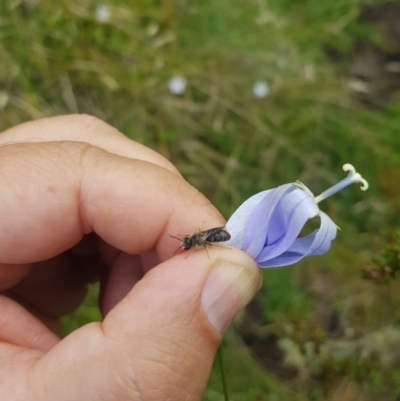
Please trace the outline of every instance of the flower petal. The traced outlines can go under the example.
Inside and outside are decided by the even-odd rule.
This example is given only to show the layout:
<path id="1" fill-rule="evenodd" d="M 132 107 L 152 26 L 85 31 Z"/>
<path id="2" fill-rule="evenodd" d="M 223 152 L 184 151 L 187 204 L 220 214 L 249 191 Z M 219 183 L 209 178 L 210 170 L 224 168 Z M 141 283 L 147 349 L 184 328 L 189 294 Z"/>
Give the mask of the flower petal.
<path id="1" fill-rule="evenodd" d="M 235 212 L 228 221 L 226 227 L 231 235 L 231 240 L 225 244 L 234 246 L 244 251 L 254 258 L 260 267 L 282 266 L 294 263 L 306 256 L 323 254 L 330 248 L 331 242 L 336 236 L 337 227 L 326 214 L 320 211 L 313 195 L 307 187 L 291 184 L 283 185 L 275 189 L 264 191 L 253 196 L 243 203 Z M 317 215 L 320 216 L 321 221 L 320 228 L 305 237 L 297 238 L 307 221 Z"/>
<path id="2" fill-rule="evenodd" d="M 321 224 L 320 228 L 317 233 L 313 242 L 307 255 L 320 255 L 325 253 L 329 250 L 332 240 L 336 238 L 337 231 L 337 227 L 328 215 L 323 212 L 320 212 Z"/>
<path id="3" fill-rule="evenodd" d="M 282 226 L 284 234 L 275 239 L 272 234 L 268 236 L 268 242 L 265 247 L 255 261 L 262 262 L 266 260 L 274 258 L 289 249 L 292 244 L 294 243 L 307 221 L 318 214 L 319 210 L 312 196 L 308 193 L 300 189 L 296 189 L 292 192 L 285 195 L 277 210 L 279 213 L 274 212 L 274 216 L 270 221 L 270 231 L 275 232 L 277 227 Z"/>
<path id="4" fill-rule="evenodd" d="M 226 225 L 226 229 L 231 235 L 231 239 L 224 244 L 232 246 L 242 249 L 243 236 L 244 232 L 244 228 L 249 217 L 255 208 L 267 194 L 274 190 L 270 189 L 272 190 L 267 190 L 254 195 L 241 204 L 238 209 L 234 212 L 228 221 Z"/>
<path id="5" fill-rule="evenodd" d="M 297 262 L 306 256 L 325 254 L 329 250 L 332 240 L 336 237 L 337 229 L 335 223 L 331 220 L 329 216 L 322 212 L 320 212 L 321 222 L 321 227 L 305 237 L 296 239 L 291 247 L 289 247 L 286 251 L 274 258 L 263 260 L 265 261 L 258 262 L 260 267 L 277 267 L 292 264 Z"/>
<path id="6" fill-rule="evenodd" d="M 270 220 L 275 210 L 281 203 L 282 199 L 286 196 L 288 192 L 296 190 L 292 184 L 286 184 L 275 189 L 268 193 L 253 210 L 248 219 L 244 228 L 242 247 L 243 250 L 256 259 L 259 254 L 263 249 L 267 241 L 267 237 L 270 230 Z"/>
<path id="7" fill-rule="evenodd" d="M 268 260 L 264 262 L 258 263 L 259 267 L 264 268 L 278 267 L 290 265 L 295 263 L 302 259 L 305 255 L 287 251 L 275 258 Z"/>

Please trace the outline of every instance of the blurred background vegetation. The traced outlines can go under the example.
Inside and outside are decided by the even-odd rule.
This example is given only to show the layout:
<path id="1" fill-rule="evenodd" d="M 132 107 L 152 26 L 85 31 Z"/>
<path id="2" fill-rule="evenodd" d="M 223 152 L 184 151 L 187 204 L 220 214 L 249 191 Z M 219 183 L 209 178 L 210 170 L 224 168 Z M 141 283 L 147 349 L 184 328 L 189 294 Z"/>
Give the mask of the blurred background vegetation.
<path id="1" fill-rule="evenodd" d="M 160 152 L 177 166 L 185 178 L 210 198 L 227 218 L 250 194 L 300 179 L 316 194 L 344 177 L 341 165 L 352 162 L 371 185 L 365 194 L 353 186 L 320 205 L 342 229 L 327 256 L 310 258 L 290 267 L 264 270 L 265 284 L 257 299 L 239 316 L 223 343 L 232 401 L 324 400 L 337 401 L 400 400 L 400 325 L 399 239 L 396 233 L 400 217 L 400 2 L 349 0 L 201 0 L 122 0 L 1 0 L 0 11 L 0 131 L 27 120 L 68 113 L 89 113 L 106 121 L 130 137 Z M 91 287 L 85 305 L 64 320 L 66 332 L 100 316 L 97 307 L 97 286 Z M 217 362 L 203 400 L 223 400 Z"/>

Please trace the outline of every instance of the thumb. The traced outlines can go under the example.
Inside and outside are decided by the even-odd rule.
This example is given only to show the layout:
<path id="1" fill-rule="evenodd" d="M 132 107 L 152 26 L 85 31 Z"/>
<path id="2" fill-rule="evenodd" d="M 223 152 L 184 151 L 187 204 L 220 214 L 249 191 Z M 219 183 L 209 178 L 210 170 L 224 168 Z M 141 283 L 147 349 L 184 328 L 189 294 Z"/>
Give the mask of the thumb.
<path id="1" fill-rule="evenodd" d="M 209 257 L 205 251 L 193 252 L 187 259 L 184 253 L 161 264 L 146 274 L 122 301 L 111 310 L 102 324 L 88 325 L 74 332 L 51 350 L 57 362 L 57 369 L 63 369 L 56 375 L 63 383 L 56 383 L 53 399 L 66 400 L 60 392 L 64 386 L 69 399 L 122 400 L 201 400 L 206 385 L 215 354 L 223 333 L 236 313 L 249 302 L 261 285 L 261 274 L 255 262 L 246 254 L 236 249 L 211 248 Z M 74 364 L 65 364 L 65 347 L 72 348 Z M 71 383 L 67 377 L 82 380 L 80 384 L 75 384 L 76 394 L 71 394 Z M 62 359 L 59 347 L 64 347 Z"/>
<path id="2" fill-rule="evenodd" d="M 145 400 L 162 400 L 169 399 L 178 400 L 201 399 L 207 382 L 215 354 L 223 333 L 236 313 L 249 302 L 259 288 L 261 282 L 259 269 L 253 260 L 245 254 L 234 249 L 212 248 L 209 259 L 206 252 L 201 250 L 191 253 L 189 257 L 184 253 L 163 263 L 146 274 L 123 301 L 111 311 L 104 322 L 104 331 L 113 335 L 125 346 L 125 350 L 131 357 L 131 367 L 135 372 L 137 383 Z"/>

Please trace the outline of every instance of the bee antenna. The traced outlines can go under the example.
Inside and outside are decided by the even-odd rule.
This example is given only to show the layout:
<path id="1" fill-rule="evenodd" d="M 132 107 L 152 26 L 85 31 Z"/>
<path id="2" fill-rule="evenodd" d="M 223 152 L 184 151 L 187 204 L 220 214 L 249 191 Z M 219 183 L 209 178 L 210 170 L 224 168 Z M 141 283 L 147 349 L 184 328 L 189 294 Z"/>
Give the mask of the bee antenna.
<path id="1" fill-rule="evenodd" d="M 182 239 L 175 236 L 169 235 L 170 237 L 178 240 L 181 241 L 181 246 L 178 247 L 180 248 L 177 248 L 173 254 L 174 256 L 181 248 L 182 250 Z"/>
<path id="2" fill-rule="evenodd" d="M 170 237 L 176 239 L 180 241 L 181 241 L 183 240 L 175 236 L 169 235 Z"/>

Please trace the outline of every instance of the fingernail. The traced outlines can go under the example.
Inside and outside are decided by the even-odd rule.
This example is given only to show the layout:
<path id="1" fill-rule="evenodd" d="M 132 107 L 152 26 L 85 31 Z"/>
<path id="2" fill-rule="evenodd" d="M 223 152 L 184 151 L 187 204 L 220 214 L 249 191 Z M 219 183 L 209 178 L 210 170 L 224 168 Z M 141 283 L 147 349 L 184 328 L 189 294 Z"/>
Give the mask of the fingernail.
<path id="1" fill-rule="evenodd" d="M 218 332 L 224 333 L 233 318 L 253 297 L 260 287 L 261 283 L 261 275 L 258 268 L 254 267 L 251 271 L 241 266 L 228 263 L 222 263 L 212 268 L 206 282 L 202 294 L 202 305 L 210 321 Z"/>

